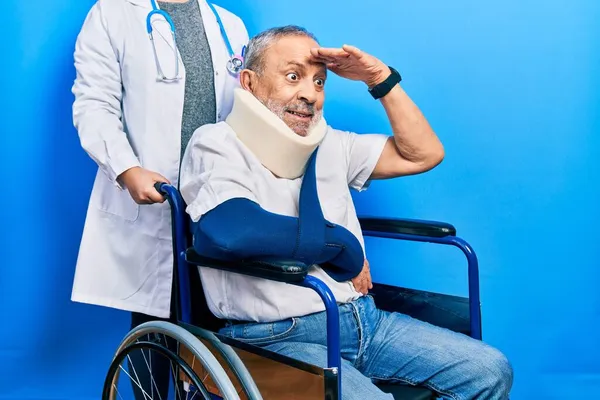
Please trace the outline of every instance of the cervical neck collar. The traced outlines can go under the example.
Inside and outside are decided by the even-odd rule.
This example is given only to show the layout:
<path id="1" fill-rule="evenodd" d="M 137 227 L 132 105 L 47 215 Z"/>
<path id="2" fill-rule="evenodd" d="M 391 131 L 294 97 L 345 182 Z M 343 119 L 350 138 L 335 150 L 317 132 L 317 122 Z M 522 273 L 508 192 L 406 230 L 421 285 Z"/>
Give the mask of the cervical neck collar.
<path id="1" fill-rule="evenodd" d="M 234 91 L 234 101 L 232 110 L 225 122 L 232 127 L 241 142 L 258 158 L 261 163 L 275 175 L 282 178 L 293 179 L 302 176 L 310 156 L 323 140 L 327 129 L 326 123 L 323 117 L 304 138 L 299 135 L 286 125 L 284 121 L 272 112 L 251 93 L 238 87 Z"/>

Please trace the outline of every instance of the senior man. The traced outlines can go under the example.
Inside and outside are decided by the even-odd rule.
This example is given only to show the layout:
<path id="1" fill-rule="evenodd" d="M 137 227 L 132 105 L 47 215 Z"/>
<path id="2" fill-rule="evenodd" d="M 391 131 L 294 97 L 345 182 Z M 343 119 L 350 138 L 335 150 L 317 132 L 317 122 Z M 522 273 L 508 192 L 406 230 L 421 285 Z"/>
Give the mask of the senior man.
<path id="1" fill-rule="evenodd" d="M 339 304 L 343 364 L 342 395 L 344 399 L 388 399 L 393 398 L 378 389 L 373 382 L 386 381 L 425 385 L 450 399 L 507 399 L 512 383 L 512 369 L 504 355 L 490 346 L 461 334 L 431 325 L 402 314 L 378 310 L 368 292 L 372 286 L 369 265 L 365 258 L 363 238 L 349 189 L 365 190 L 371 180 L 397 177 L 425 172 L 435 167 L 444 158 L 442 145 L 417 107 L 399 85 L 400 74 L 378 59 L 352 46 L 335 49 L 321 48 L 313 35 L 297 26 L 268 29 L 252 39 L 247 48 L 245 69 L 240 76 L 241 89 L 236 92 L 233 110 L 227 121 L 201 127 L 194 134 L 184 157 L 181 174 L 181 191 L 194 224 L 194 247 L 202 255 L 229 260 L 261 256 L 295 257 L 312 265 L 308 273 L 324 281 L 331 289 Z M 222 329 L 221 333 L 309 363 L 326 367 L 326 317 L 321 299 L 309 289 L 207 268 L 199 268 L 208 305 L 217 317 L 235 322 Z M 328 69 L 344 78 L 364 82 L 372 95 L 384 106 L 394 135 L 358 134 L 337 130 L 327 125 L 322 114 Z"/>

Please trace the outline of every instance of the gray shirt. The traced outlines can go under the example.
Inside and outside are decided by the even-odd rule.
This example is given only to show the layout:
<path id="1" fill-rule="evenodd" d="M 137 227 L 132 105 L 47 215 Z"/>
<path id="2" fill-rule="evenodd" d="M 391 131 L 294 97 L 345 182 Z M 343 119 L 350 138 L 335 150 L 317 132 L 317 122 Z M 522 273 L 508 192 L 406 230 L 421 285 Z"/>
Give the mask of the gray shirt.
<path id="1" fill-rule="evenodd" d="M 202 125 L 216 122 L 216 105 L 212 59 L 199 5 L 196 0 L 189 0 L 183 3 L 175 3 L 159 2 L 159 7 L 170 15 L 174 23 L 177 44 L 186 72 L 185 92 L 181 132 L 181 152 L 182 156 L 194 131 Z"/>

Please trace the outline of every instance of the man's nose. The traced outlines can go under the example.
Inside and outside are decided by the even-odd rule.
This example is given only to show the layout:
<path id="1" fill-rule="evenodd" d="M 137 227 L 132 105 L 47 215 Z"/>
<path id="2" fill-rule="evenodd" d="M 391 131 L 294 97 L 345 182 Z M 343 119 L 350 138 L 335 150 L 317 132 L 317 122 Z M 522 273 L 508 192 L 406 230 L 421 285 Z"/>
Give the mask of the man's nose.
<path id="1" fill-rule="evenodd" d="M 313 82 L 308 80 L 306 80 L 300 88 L 298 95 L 299 99 L 307 103 L 312 104 L 316 103 L 317 99 L 318 93 Z"/>

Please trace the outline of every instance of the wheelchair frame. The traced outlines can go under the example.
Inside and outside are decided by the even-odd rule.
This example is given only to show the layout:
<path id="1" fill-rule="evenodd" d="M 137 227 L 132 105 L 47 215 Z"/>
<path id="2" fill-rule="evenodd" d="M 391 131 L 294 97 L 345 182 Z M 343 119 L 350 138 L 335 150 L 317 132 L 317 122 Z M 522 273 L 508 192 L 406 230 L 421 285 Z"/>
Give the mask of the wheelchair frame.
<path id="1" fill-rule="evenodd" d="M 264 277 L 267 272 L 268 278 L 312 289 L 319 295 L 325 304 L 327 320 L 327 368 L 324 368 L 325 388 L 325 398 L 334 400 L 341 397 L 341 366 L 339 313 L 335 298 L 329 288 L 320 280 L 307 274 L 308 267 L 292 260 L 285 265 L 277 262 L 257 262 L 252 265 L 247 263 L 243 266 L 212 260 L 207 263 L 197 261 L 202 259 L 188 245 L 189 219 L 185 211 L 185 204 L 180 194 L 176 188 L 168 184 L 157 183 L 154 187 L 168 199 L 171 209 L 174 258 L 176 266 L 173 279 L 177 297 L 176 316 L 177 324 L 185 328 L 195 327 L 192 323 L 190 283 L 187 278 L 190 265 L 221 269 L 247 275 Z M 389 219 L 370 217 L 359 217 L 364 236 L 394 239 L 448 245 L 459 248 L 468 260 L 468 273 L 470 329 L 470 336 L 475 339 L 482 340 L 479 283 L 478 260 L 472 247 L 464 240 L 456 236 L 456 229 L 450 224 L 439 222 L 410 219 Z M 261 273 L 253 272 L 253 267 L 260 269 Z M 285 274 L 292 275 L 292 279 L 287 278 Z"/>

